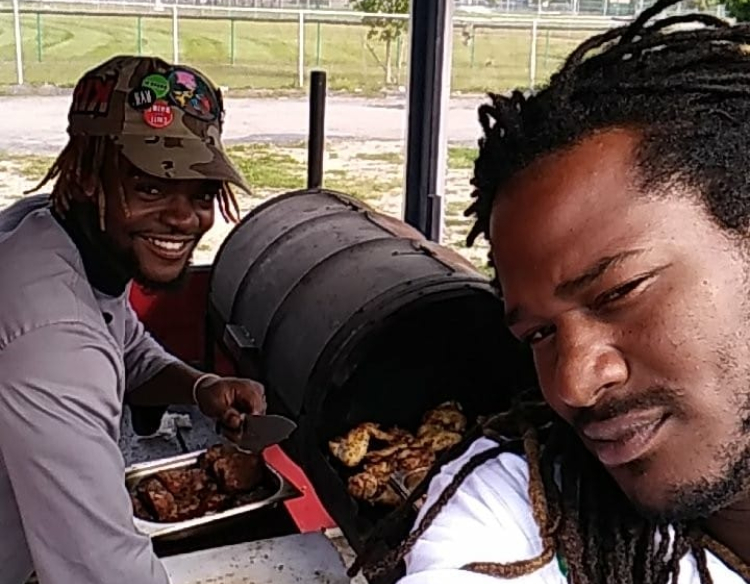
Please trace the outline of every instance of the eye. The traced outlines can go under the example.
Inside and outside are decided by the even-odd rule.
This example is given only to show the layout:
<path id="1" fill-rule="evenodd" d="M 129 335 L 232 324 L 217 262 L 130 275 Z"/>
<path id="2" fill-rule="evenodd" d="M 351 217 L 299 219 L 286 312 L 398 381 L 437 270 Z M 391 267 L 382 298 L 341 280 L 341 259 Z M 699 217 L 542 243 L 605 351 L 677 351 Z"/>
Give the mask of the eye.
<path id="1" fill-rule="evenodd" d="M 554 333 L 554 325 L 550 325 L 546 326 L 537 328 L 522 336 L 521 341 L 526 344 L 533 345 L 538 343 L 547 338 Z"/>
<path id="2" fill-rule="evenodd" d="M 606 292 L 597 297 L 594 302 L 594 307 L 602 307 L 625 298 L 635 292 L 639 291 L 643 285 L 653 277 L 653 273 L 648 275 L 642 276 L 628 282 Z"/>
<path id="3" fill-rule="evenodd" d="M 158 186 L 146 183 L 136 184 L 136 188 L 137 192 L 146 198 L 153 199 L 163 196 L 163 192 Z"/>
<path id="4" fill-rule="evenodd" d="M 203 193 L 195 196 L 196 200 L 202 203 L 213 203 L 217 196 L 217 193 Z"/>

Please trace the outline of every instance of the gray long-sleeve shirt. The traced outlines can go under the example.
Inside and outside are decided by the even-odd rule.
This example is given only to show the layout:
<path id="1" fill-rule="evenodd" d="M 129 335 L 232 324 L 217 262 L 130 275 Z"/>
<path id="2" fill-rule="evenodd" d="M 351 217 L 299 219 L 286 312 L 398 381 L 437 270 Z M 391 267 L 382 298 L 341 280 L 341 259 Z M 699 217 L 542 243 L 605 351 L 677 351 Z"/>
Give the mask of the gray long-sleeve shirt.
<path id="1" fill-rule="evenodd" d="M 124 462 L 117 443 L 125 391 L 139 386 L 175 360 L 146 332 L 128 302 L 128 289 L 119 297 L 108 296 L 91 287 L 75 244 L 48 211 L 45 197 L 28 197 L 0 213 L 0 584 L 23 584 L 34 569 L 41 584 L 164 584 L 170 581 L 160 561 L 154 556 L 150 540 L 134 529 L 131 504 L 124 483 Z"/>

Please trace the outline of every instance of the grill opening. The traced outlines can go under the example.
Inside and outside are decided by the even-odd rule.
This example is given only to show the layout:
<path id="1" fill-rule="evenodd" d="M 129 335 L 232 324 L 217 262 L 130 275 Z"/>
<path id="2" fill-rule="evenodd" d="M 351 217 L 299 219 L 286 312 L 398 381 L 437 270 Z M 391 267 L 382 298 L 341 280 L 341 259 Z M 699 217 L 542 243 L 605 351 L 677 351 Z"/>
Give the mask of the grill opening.
<path id="1" fill-rule="evenodd" d="M 467 419 L 467 429 L 474 425 L 478 416 L 497 412 L 508 406 L 512 393 L 532 382 L 533 368 L 529 356 L 502 326 L 503 306 L 494 295 L 472 294 L 460 289 L 436 295 L 392 313 L 385 319 L 348 336 L 348 348 L 340 349 L 335 359 L 315 372 L 305 415 L 310 421 L 311 433 L 302 439 L 313 452 L 302 455 L 319 495 L 355 549 L 359 550 L 375 524 L 394 508 L 357 500 L 347 493 L 347 479 L 362 468 L 349 469 L 330 453 L 328 440 L 343 435 L 362 422 L 376 422 L 385 430 L 395 426 L 415 433 L 426 411 L 446 401 L 460 402 Z"/>

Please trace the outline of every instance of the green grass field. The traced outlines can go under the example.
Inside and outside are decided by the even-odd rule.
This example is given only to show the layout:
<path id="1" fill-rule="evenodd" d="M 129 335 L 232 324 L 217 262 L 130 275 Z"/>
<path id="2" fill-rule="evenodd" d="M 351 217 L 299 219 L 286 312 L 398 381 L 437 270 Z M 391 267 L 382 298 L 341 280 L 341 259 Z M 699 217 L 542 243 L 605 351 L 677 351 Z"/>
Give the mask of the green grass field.
<path id="1" fill-rule="evenodd" d="M 99 16 L 92 13 L 84 16 L 23 14 L 22 19 L 24 70 L 26 83 L 70 86 L 83 71 L 116 53 L 144 53 L 172 57 L 172 26 L 170 18 L 123 16 Z M 181 19 L 179 23 L 180 60 L 204 69 L 217 83 L 235 89 L 290 90 L 297 85 L 297 23 L 238 20 L 232 25 L 229 20 L 203 20 Z M 464 44 L 458 31 L 454 38 L 453 90 L 463 92 L 496 91 L 518 86 L 528 86 L 531 30 L 501 30 L 477 29 L 474 46 Z M 367 27 L 358 25 L 308 23 L 305 28 L 305 64 L 308 69 L 319 67 L 328 70 L 330 89 L 335 90 L 371 92 L 383 88 L 383 46 L 377 43 L 368 49 Z M 580 41 L 593 33 L 580 31 L 549 31 L 540 26 L 537 42 L 536 81 L 542 82 Z M 0 12 L 0 87 L 16 82 L 12 14 Z M 401 83 L 406 82 L 403 68 Z"/>

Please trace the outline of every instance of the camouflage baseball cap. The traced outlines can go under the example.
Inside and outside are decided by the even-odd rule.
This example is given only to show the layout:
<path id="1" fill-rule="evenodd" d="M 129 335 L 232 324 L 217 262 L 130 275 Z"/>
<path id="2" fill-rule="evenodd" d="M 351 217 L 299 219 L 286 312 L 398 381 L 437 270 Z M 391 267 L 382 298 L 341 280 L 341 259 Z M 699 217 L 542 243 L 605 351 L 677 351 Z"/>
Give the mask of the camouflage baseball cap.
<path id="1" fill-rule="evenodd" d="M 250 188 L 226 155 L 221 142 L 223 107 L 221 92 L 200 71 L 181 65 L 172 65 L 161 59 L 151 57 L 117 56 L 84 74 L 75 87 L 68 119 L 68 133 L 72 136 L 110 136 L 119 147 L 122 153 L 134 166 L 151 175 L 169 179 L 209 179 L 229 182 L 249 192 Z"/>

